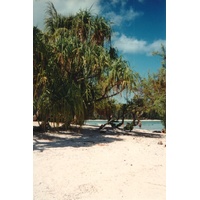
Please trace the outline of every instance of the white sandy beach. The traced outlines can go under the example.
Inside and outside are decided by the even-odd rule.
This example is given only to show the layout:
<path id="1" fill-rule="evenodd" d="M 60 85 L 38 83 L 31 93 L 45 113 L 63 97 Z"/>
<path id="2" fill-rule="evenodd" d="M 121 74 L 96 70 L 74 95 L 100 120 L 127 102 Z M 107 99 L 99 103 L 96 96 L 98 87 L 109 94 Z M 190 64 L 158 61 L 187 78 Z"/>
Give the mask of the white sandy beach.
<path id="1" fill-rule="evenodd" d="M 84 126 L 80 133 L 75 133 L 71 132 L 60 134 L 49 134 L 47 138 L 41 138 L 40 135 L 34 135 L 33 140 L 33 188 L 34 200 L 108 200 L 118 200 L 122 199 L 131 200 L 162 200 L 166 199 L 166 141 L 165 134 L 156 134 L 143 130 L 135 130 L 131 132 L 115 131 L 110 129 L 105 133 L 99 133 L 96 127 L 88 126 Z"/>

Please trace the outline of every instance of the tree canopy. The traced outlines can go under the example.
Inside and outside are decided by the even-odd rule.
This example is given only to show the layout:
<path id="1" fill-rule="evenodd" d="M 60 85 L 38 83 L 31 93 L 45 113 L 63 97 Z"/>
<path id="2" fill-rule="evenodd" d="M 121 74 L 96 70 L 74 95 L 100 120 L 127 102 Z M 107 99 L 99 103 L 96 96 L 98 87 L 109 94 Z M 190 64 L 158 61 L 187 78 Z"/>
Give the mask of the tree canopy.
<path id="1" fill-rule="evenodd" d="M 96 106 L 102 101 L 110 98 L 120 93 L 126 89 L 131 90 L 135 83 L 136 75 L 130 68 L 127 62 L 117 53 L 116 49 L 112 46 L 111 41 L 112 31 L 110 26 L 110 22 L 102 17 L 91 15 L 90 10 L 80 10 L 76 15 L 64 16 L 58 13 L 52 3 L 48 3 L 45 21 L 45 31 L 41 31 L 37 27 L 33 27 L 33 82 L 34 112 L 37 112 L 40 120 L 46 123 L 49 120 L 56 122 L 64 122 L 66 129 L 72 123 L 83 124 L 84 120 L 88 118 Z"/>
<path id="2" fill-rule="evenodd" d="M 41 128 L 45 129 L 46 122 L 51 121 L 56 123 L 63 122 L 66 129 L 73 123 L 82 125 L 84 121 L 90 117 L 101 116 L 110 120 L 110 115 L 117 119 L 122 119 L 122 122 L 118 124 L 119 126 L 123 124 L 125 117 L 133 119 L 132 125 L 136 125 L 136 120 L 139 121 L 142 117 L 151 118 L 160 118 L 166 128 L 166 53 L 165 46 L 161 44 L 161 51 L 151 53 L 154 55 L 160 56 L 162 60 L 160 69 L 157 73 L 149 74 L 147 78 L 140 77 L 137 73 L 132 71 L 128 63 L 122 57 L 118 55 L 116 48 L 112 46 L 111 37 L 112 39 L 112 30 L 109 21 L 100 16 L 96 16 L 91 14 L 90 10 L 80 10 L 76 15 L 64 16 L 58 13 L 52 2 L 47 3 L 46 17 L 44 21 L 45 27 L 44 31 L 33 26 L 33 111 L 44 126 Z M 119 104 L 112 98 L 124 91 L 130 92 L 134 94 L 132 99 L 127 99 L 127 104 Z"/>
<path id="3" fill-rule="evenodd" d="M 149 74 L 151 73 L 149 73 L 147 78 L 142 77 L 144 78 L 137 79 L 138 81 L 135 88 L 134 89 L 134 95 L 135 93 L 133 100 L 139 100 L 143 102 L 143 106 L 141 108 L 138 103 L 136 103 L 140 109 L 142 108 L 143 113 L 143 117 L 145 114 L 147 118 L 156 118 L 161 119 L 165 128 L 166 128 L 166 51 L 165 46 L 161 44 L 161 51 L 154 52 L 151 54 L 162 57 L 161 58 L 161 66 L 157 73 Z"/>

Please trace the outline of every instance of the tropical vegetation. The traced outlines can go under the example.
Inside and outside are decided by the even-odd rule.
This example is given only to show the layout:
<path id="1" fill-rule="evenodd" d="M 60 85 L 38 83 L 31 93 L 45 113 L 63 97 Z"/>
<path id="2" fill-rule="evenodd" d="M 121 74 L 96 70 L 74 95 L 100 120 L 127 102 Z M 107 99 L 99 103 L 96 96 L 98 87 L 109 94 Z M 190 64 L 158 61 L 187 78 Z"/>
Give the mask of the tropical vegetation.
<path id="1" fill-rule="evenodd" d="M 142 78 L 130 68 L 129 64 L 119 55 L 115 47 L 113 47 L 111 42 L 112 32 L 111 26 L 109 21 L 102 17 L 92 15 L 90 10 L 80 10 L 76 15 L 64 16 L 58 13 L 53 4 L 49 1 L 46 12 L 45 25 L 45 30 L 43 31 L 36 27 L 33 27 L 33 112 L 39 122 L 42 129 L 45 130 L 47 122 L 52 121 L 56 127 L 61 121 L 64 125 L 64 128 L 68 128 L 72 123 L 82 125 L 86 119 L 99 116 L 109 119 L 112 116 L 123 121 L 125 117 L 129 115 L 133 118 L 134 124 L 136 119 L 153 112 L 161 119 L 165 122 L 166 108 L 165 110 L 166 100 L 165 89 L 166 81 L 166 77 L 165 73 L 166 65 L 163 65 L 158 73 L 153 75 L 149 74 L 148 78 Z M 127 99 L 127 104 L 120 104 L 113 98 L 124 91 L 134 93 L 133 99 Z M 154 52 L 155 55 L 159 55 L 166 59 L 165 53 Z M 163 45 L 161 50 L 166 51 Z"/>

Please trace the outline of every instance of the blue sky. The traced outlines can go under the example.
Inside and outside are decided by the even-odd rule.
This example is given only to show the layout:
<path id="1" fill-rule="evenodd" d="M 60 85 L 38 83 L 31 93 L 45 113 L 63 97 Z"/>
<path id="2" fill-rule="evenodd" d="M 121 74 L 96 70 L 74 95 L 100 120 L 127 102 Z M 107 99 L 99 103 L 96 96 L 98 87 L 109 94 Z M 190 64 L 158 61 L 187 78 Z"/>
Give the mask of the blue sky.
<path id="1" fill-rule="evenodd" d="M 130 67 L 135 71 L 139 72 L 141 76 L 146 76 L 149 72 L 151 73 L 156 72 L 161 65 L 161 61 L 159 57 L 150 55 L 154 51 L 159 51 L 162 44 L 166 45 L 166 0 L 112 0 L 108 1 L 102 0 L 52 0 L 53 3 L 58 12 L 64 15 L 75 14 L 81 9 L 89 9 L 92 5 L 91 12 L 95 15 L 101 15 L 112 22 L 113 35 L 112 38 L 112 45 L 117 48 L 120 55 L 122 55 L 125 60 L 129 62 Z M 33 0 L 33 25 L 41 29 L 44 27 L 44 20 L 47 0 Z"/>

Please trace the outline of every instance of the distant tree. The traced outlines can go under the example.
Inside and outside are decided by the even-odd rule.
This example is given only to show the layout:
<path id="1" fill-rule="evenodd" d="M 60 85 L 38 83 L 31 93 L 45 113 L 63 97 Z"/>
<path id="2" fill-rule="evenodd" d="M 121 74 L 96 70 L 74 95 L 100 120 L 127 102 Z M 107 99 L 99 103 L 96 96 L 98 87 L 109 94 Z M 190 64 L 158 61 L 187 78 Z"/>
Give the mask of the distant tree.
<path id="1" fill-rule="evenodd" d="M 156 119 L 161 119 L 165 128 L 166 128 L 166 53 L 165 46 L 161 44 L 161 52 L 154 52 L 151 54 L 161 56 L 162 60 L 161 65 L 162 63 L 162 65 L 158 72 L 153 74 L 148 74 L 148 78 L 143 78 L 138 75 L 137 79 L 135 79 L 135 84 L 133 88 L 132 89 L 133 94 L 134 94 L 132 99 L 127 99 L 127 102 L 125 108 L 124 115 L 131 115 L 133 121 L 132 122 L 132 126 L 136 126 L 140 120 L 144 117 Z"/>
<path id="2" fill-rule="evenodd" d="M 166 49 L 164 45 L 162 43 L 161 45 L 161 51 L 155 51 L 151 54 L 153 55 L 157 55 L 161 57 L 162 59 L 161 63 L 163 68 L 166 68 Z"/>
<path id="3" fill-rule="evenodd" d="M 141 80 L 141 90 L 143 94 L 144 101 L 146 106 L 146 112 L 150 113 L 151 112 L 157 113 L 159 117 L 162 121 L 165 128 L 166 128 L 166 51 L 164 45 L 161 45 L 161 52 L 153 52 L 153 55 L 158 55 L 162 57 L 162 65 L 158 72 L 151 75 L 149 73 L 148 77 Z"/>
<path id="4" fill-rule="evenodd" d="M 132 122 L 133 126 L 136 126 L 138 123 L 140 121 L 145 109 L 144 106 L 144 102 L 143 98 L 139 98 L 136 96 L 135 95 L 131 101 L 128 101 L 128 108 L 127 112 L 129 112 L 132 116 L 132 120 L 133 120 Z"/>
<path id="5" fill-rule="evenodd" d="M 95 103 L 95 107 L 94 110 L 97 115 L 104 119 L 110 120 L 111 116 L 115 118 L 116 118 L 115 116 L 117 112 L 117 104 L 115 100 L 113 99 L 104 99 L 100 101 Z"/>
<path id="6" fill-rule="evenodd" d="M 159 116 L 159 117 L 163 122 L 163 123 L 166 128 L 166 73 L 164 68 L 161 68 L 157 74 L 149 75 L 148 78 L 143 81 L 144 91 L 145 97 L 145 101 L 148 108 L 147 112 L 150 112 L 155 111 Z"/>

